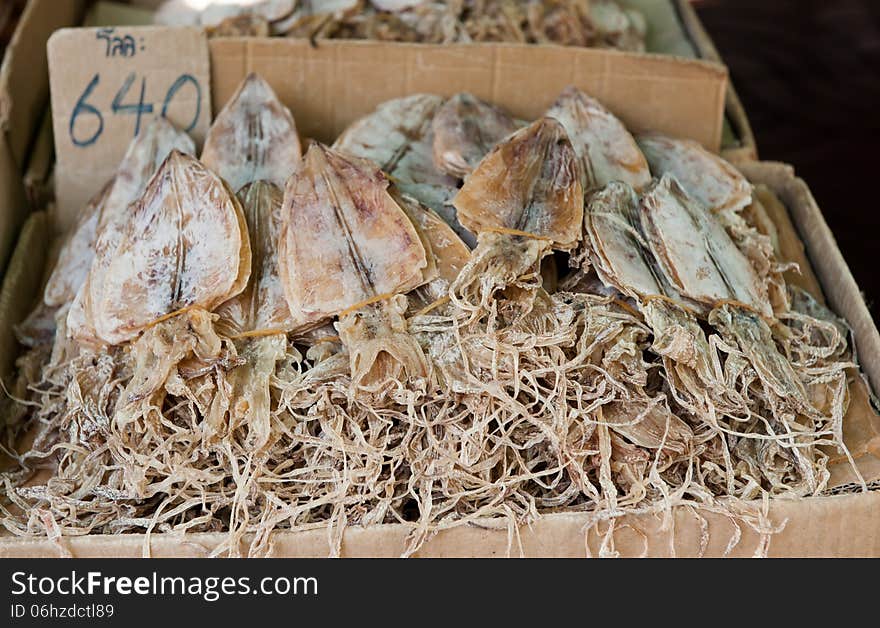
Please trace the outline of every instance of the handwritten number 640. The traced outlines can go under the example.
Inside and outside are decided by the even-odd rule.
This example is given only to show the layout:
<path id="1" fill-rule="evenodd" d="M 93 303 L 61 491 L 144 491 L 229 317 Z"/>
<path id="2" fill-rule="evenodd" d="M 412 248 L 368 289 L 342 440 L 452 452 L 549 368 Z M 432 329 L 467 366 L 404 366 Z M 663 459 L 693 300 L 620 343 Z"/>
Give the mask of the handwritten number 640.
<path id="1" fill-rule="evenodd" d="M 69 134 L 74 146 L 87 147 L 93 145 L 104 131 L 104 116 L 98 108 L 89 102 L 89 98 L 100 82 L 100 77 L 97 73 L 91 80 L 76 103 L 69 121 Z M 141 126 L 141 119 L 144 114 L 154 113 L 153 103 L 145 103 L 146 77 L 141 77 L 139 100 L 133 104 L 123 103 L 137 77 L 134 73 L 128 75 L 113 99 L 110 108 L 114 115 L 129 114 L 136 116 L 135 122 L 134 135 L 139 133 Z M 184 88 L 187 84 L 191 84 L 195 91 L 195 110 L 192 119 L 184 131 L 189 132 L 197 125 L 201 111 L 201 87 L 196 79 L 187 73 L 177 78 L 167 91 L 162 105 L 161 116 L 166 117 L 171 104 L 180 90 Z M 90 130 L 95 124 L 87 125 L 88 118 L 96 119 L 97 127 L 89 136 L 83 136 L 88 131 L 82 131 L 83 125 Z M 77 133 L 78 127 L 81 132 Z"/>

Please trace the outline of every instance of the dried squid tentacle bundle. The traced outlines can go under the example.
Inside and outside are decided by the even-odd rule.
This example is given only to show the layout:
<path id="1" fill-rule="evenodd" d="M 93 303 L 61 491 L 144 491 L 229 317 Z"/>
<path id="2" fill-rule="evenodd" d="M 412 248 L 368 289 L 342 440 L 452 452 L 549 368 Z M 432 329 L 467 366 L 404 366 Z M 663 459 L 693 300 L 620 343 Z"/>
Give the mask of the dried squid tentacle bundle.
<path id="1" fill-rule="evenodd" d="M 744 403 L 727 389 L 721 364 L 717 350 L 709 340 L 694 313 L 670 299 L 656 298 L 646 300 L 639 306 L 646 323 L 653 331 L 652 351 L 664 359 L 667 380 L 677 402 L 695 415 L 712 423 L 714 412 L 735 412 L 743 410 Z"/>
<path id="2" fill-rule="evenodd" d="M 152 409 L 160 410 L 167 393 L 166 385 L 177 373 L 179 365 L 189 359 L 194 359 L 203 364 L 219 361 L 221 357 L 222 341 L 213 328 L 214 317 L 203 309 L 192 309 L 147 328 L 129 347 L 132 375 L 120 397 L 113 419 L 116 429 L 123 430 L 147 414 Z"/>
<path id="3" fill-rule="evenodd" d="M 473 245 L 475 236 L 462 227 L 450 202 L 458 187 L 457 179 L 441 172 L 434 164 L 434 141 L 433 120 L 445 101 L 442 97 L 428 94 L 418 94 L 384 102 L 376 110 L 351 124 L 332 145 L 334 150 L 371 161 L 390 177 L 400 191 L 413 197 L 439 214 L 469 245 Z"/>
<path id="4" fill-rule="evenodd" d="M 351 379 L 368 392 L 378 392 L 390 382 L 396 383 L 416 378 L 426 378 L 429 373 L 429 366 L 426 358 L 415 338 L 410 335 L 404 315 L 407 308 L 407 299 L 402 294 L 362 307 L 349 314 L 341 316 L 337 325 L 343 345 L 349 347 L 351 352 Z"/>
<path id="5" fill-rule="evenodd" d="M 720 332 L 730 345 L 737 348 L 743 353 L 758 376 L 767 394 L 775 395 L 780 403 L 790 403 L 801 412 L 814 412 L 808 400 L 804 386 L 788 361 L 777 349 L 771 329 L 761 317 L 754 313 L 732 304 L 724 304 L 713 309 L 709 316 L 709 323 Z"/>
<path id="6" fill-rule="evenodd" d="M 848 454 L 842 438 L 842 422 L 848 400 L 845 371 L 849 363 L 835 364 L 819 378 L 808 369 L 799 370 L 777 347 L 777 340 L 768 324 L 754 313 L 728 303 L 711 310 L 709 321 L 719 332 L 724 340 L 728 354 L 723 368 L 730 388 L 738 388 L 747 396 L 756 417 L 751 424 L 735 426 L 738 432 L 757 432 L 761 436 L 736 440 L 735 454 L 748 464 L 751 473 L 768 483 L 772 492 L 798 495 L 815 494 L 823 489 L 828 478 L 827 454 L 816 445 L 829 444 Z M 828 386 L 815 387 L 817 382 Z"/>
<path id="7" fill-rule="evenodd" d="M 655 401 L 614 401 L 601 407 L 602 422 L 635 445 L 651 450 L 660 450 L 665 456 L 667 465 L 679 460 L 685 460 L 692 452 L 694 437 L 693 431 L 688 424 L 673 414 L 663 402 Z"/>
<path id="8" fill-rule="evenodd" d="M 574 150 L 561 124 L 552 118 L 542 118 L 510 136 L 489 153 L 469 176 L 454 200 L 460 219 L 467 228 L 480 234 L 479 242 L 469 262 L 452 285 L 451 294 L 462 296 L 471 308 L 483 308 L 493 292 L 512 283 L 511 276 L 531 275 L 540 278 L 539 261 L 553 249 L 568 251 L 576 246 L 581 236 L 584 199 L 583 176 Z"/>
<path id="9" fill-rule="evenodd" d="M 543 288 L 544 280 L 541 274 L 540 260 L 552 253 L 552 241 L 527 234 L 498 233 L 490 231 L 480 234 L 477 246 L 471 254 L 469 260 L 456 279 L 450 284 L 449 295 L 458 308 L 476 313 L 491 311 L 498 291 L 502 291 L 506 300 L 520 302 L 519 311 L 527 312 L 531 307 L 537 291 Z"/>
<path id="10" fill-rule="evenodd" d="M 379 384 L 373 377 L 385 377 L 385 368 L 374 369 L 370 361 L 379 357 L 374 348 L 381 337 L 387 355 L 404 360 L 399 366 L 408 377 L 419 378 L 426 375 L 424 358 L 416 341 L 396 319 L 399 299 L 392 304 L 382 303 L 393 296 L 408 292 L 429 280 L 426 252 L 416 228 L 388 191 L 388 180 L 371 162 L 346 156 L 319 144 L 313 144 L 306 154 L 303 165 L 289 180 L 285 191 L 282 229 L 279 252 L 281 277 L 293 319 L 300 326 L 315 325 L 335 316 L 340 316 L 338 328 L 349 353 L 354 386 L 372 388 Z"/>
<path id="11" fill-rule="evenodd" d="M 804 382 L 811 405 L 824 415 L 834 417 L 834 428 L 842 440 L 843 418 L 849 405 L 848 369 L 856 368 L 854 357 L 847 341 L 850 330 L 846 322 L 834 314 L 807 292 L 795 286 L 789 286 L 791 309 L 780 316 L 780 323 L 774 331 L 781 330 L 790 363 L 800 379 Z"/>
<path id="12" fill-rule="evenodd" d="M 246 184 L 261 180 L 282 187 L 301 161 L 301 148 L 294 120 L 289 110 L 280 102 L 272 88 L 259 75 L 251 73 L 245 79 L 230 100 L 216 117 L 208 132 L 201 158 L 202 164 L 219 174 L 235 192 Z"/>
<path id="13" fill-rule="evenodd" d="M 576 88 L 569 85 L 561 94 L 545 115 L 559 121 L 565 129 L 581 163 L 587 191 L 603 188 L 612 181 L 618 181 L 630 185 L 639 193 L 651 183 L 651 175 L 647 162 L 635 140 L 619 119 L 597 101 Z"/>
<path id="14" fill-rule="evenodd" d="M 212 420 L 206 426 L 212 437 L 228 435 L 243 425 L 247 428 L 247 446 L 252 451 L 262 451 L 271 444 L 272 434 L 271 420 L 273 411 L 272 402 L 272 380 L 276 374 L 277 364 L 288 354 L 287 337 L 283 332 L 259 337 L 250 338 L 238 348 L 237 355 L 244 363 L 230 370 L 225 377 L 229 389 L 228 400 L 217 397 L 209 415 Z"/>
<path id="15" fill-rule="evenodd" d="M 518 126 L 513 118 L 500 108 L 485 102 L 468 93 L 460 93 L 453 96 L 440 107 L 433 119 L 433 155 L 434 163 L 440 171 L 454 177 L 465 178 L 495 145 L 516 130 Z"/>
<path id="16" fill-rule="evenodd" d="M 131 217 L 132 203 L 140 198 L 160 166 L 173 150 L 188 154 L 194 153 L 195 147 L 191 138 L 162 117 L 157 117 L 149 123 L 130 144 L 118 168 L 107 197 L 101 207 L 96 230 L 96 239 L 88 274 L 72 302 L 67 321 L 68 332 L 79 341 L 93 345 L 102 343 L 100 335 L 93 327 L 91 308 L 98 307 L 103 298 L 103 289 L 108 283 L 108 266 L 123 238 L 125 229 Z"/>

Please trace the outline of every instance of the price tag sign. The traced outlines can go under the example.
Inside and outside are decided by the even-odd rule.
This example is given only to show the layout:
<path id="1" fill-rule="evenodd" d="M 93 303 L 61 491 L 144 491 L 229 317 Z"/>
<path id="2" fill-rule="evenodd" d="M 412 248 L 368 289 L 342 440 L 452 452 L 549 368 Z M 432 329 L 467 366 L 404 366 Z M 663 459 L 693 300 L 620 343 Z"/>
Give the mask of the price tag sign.
<path id="1" fill-rule="evenodd" d="M 202 143 L 211 118 L 210 68 L 206 36 L 201 29 L 156 27 L 62 29 L 52 36 L 48 44 L 51 98 L 56 154 L 57 228 L 65 229 L 75 223 L 81 207 L 112 177 L 132 138 L 155 116 L 163 116 L 191 135 L 198 146 Z"/>

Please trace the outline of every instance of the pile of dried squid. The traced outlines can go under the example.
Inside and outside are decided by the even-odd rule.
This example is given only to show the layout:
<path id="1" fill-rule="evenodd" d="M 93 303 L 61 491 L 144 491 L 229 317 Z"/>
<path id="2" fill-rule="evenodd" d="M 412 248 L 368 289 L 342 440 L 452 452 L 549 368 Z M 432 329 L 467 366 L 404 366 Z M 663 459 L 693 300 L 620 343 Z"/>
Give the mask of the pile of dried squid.
<path id="1" fill-rule="evenodd" d="M 643 52 L 645 48 L 646 22 L 641 13 L 630 8 L 623 8 L 614 0 L 241 0 L 237 2 L 207 2 L 204 8 L 195 8 L 187 0 L 168 0 L 158 9 L 154 19 L 160 24 L 204 26 L 212 37 L 252 36 L 257 37 L 277 36 L 344 39 L 364 39 L 388 41 L 430 43 L 509 42 L 607 48 Z"/>
<path id="2" fill-rule="evenodd" d="M 693 142 L 650 134 L 634 137 L 599 101 L 568 87 L 541 118 L 529 123 L 464 92 L 450 98 L 421 94 L 390 101 L 351 125 L 331 147 L 312 141 L 303 155 L 293 116 L 260 77 L 250 74 L 214 121 L 198 160 L 192 140 L 159 117 L 134 138 L 114 177 L 85 209 L 75 230 L 66 238 L 37 309 L 17 329 L 24 345 L 3 444 L 16 463 L 1 474 L 5 486 L 0 523 L 18 535 L 206 531 L 229 533 L 214 553 L 265 554 L 275 530 L 328 526 L 337 553 L 345 526 L 400 522 L 411 526 L 408 554 L 438 530 L 489 516 L 519 524 L 557 510 L 590 512 L 595 521 L 689 505 L 733 513 L 760 529 L 767 522 L 737 505 L 761 497 L 816 495 L 827 489 L 829 455 L 847 455 L 841 435 L 853 359 L 845 323 L 804 291 L 786 283 L 762 196 L 732 166 Z"/>

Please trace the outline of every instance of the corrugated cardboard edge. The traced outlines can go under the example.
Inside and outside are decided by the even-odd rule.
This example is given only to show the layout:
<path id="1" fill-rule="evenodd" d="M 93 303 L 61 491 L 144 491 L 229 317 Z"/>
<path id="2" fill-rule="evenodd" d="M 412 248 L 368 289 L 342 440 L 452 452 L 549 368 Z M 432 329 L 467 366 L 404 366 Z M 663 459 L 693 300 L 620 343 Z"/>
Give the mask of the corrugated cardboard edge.
<path id="1" fill-rule="evenodd" d="M 0 129 L 8 138 L 10 148 L 19 171 L 23 170 L 30 144 L 40 122 L 48 100 L 49 87 L 46 44 L 52 32 L 59 28 L 78 23 L 85 3 L 81 0 L 30 0 L 21 16 L 18 27 L 7 49 L 0 71 Z"/>
<path id="2" fill-rule="evenodd" d="M 414 555 L 421 557 L 462 557 L 541 556 L 574 557 L 604 555 L 635 556 L 752 556 L 758 554 L 781 557 L 880 557 L 880 491 L 793 500 L 774 500 L 750 505 L 751 514 L 764 512 L 767 528 L 777 530 L 770 536 L 720 513 L 680 506 L 669 515 L 629 515 L 616 521 L 611 535 L 607 523 L 589 526 L 589 515 L 574 513 L 547 514 L 529 525 L 516 527 L 501 519 L 442 530 L 430 538 Z M 851 322 L 862 357 L 872 362 L 869 370 L 876 375 L 880 342 L 871 318 L 859 321 L 864 304 L 850 273 L 805 183 L 794 175 L 792 168 L 783 164 L 758 162 L 739 166 L 753 182 L 768 185 L 787 206 L 832 307 Z M 193 534 L 131 534 L 66 537 L 54 543 L 42 538 L 0 537 L 0 558 L 73 556 L 80 557 L 205 557 L 227 540 L 226 534 Z M 34 214 L 24 228 L 0 296 L 0 349 L 4 357 L 13 355 L 11 324 L 22 319 L 39 293 L 47 234 L 44 213 Z M 341 556 L 400 556 L 405 550 L 413 527 L 397 524 L 345 529 L 341 549 Z M 331 554 L 330 534 L 325 526 L 310 530 L 273 533 L 268 555 L 278 557 L 319 557 Z M 11 356 L 0 367 L 11 365 Z"/>
<path id="3" fill-rule="evenodd" d="M 605 555 L 627 557 L 750 557 L 764 554 L 775 557 L 880 557 L 880 526 L 875 525 L 880 506 L 880 492 L 795 500 L 770 501 L 765 517 L 774 534 L 760 534 L 757 530 L 722 514 L 678 507 L 671 516 L 653 515 L 626 516 L 617 520 L 609 534 L 608 524 L 590 526 L 589 516 L 578 513 L 548 514 L 523 527 L 508 526 L 504 519 L 492 519 L 438 531 L 413 556 L 418 557 L 581 557 Z M 0 558 L 43 557 L 206 557 L 228 538 L 224 533 L 197 533 L 189 534 L 132 534 L 66 537 L 54 543 L 45 539 L 0 537 Z M 342 536 L 341 557 L 399 557 L 405 550 L 412 528 L 400 523 L 365 527 L 348 526 Z M 326 527 L 309 530 L 273 533 L 265 557 L 327 557 L 332 551 Z M 244 552 L 250 537 L 244 537 L 240 550 Z M 762 505 L 752 504 L 756 513 Z"/>
<path id="4" fill-rule="evenodd" d="M 758 152 L 755 138 L 745 110 L 735 90 L 733 83 L 729 81 L 728 85 L 725 111 L 739 141 L 740 145 L 722 150 L 722 155 L 731 162 L 738 162 L 758 159 Z M 701 58 L 717 62 L 723 63 L 721 56 L 689 0 L 674 0 L 676 6 L 687 34 L 696 47 Z"/>
<path id="5" fill-rule="evenodd" d="M 23 320 L 29 313 L 37 302 L 43 283 L 43 275 L 49 244 L 49 236 L 45 212 L 36 212 L 30 216 L 21 231 L 18 242 L 3 280 L 0 296 L 0 372 L 4 377 L 11 372 L 20 349 L 13 332 L 13 326 Z"/>
<path id="6" fill-rule="evenodd" d="M 26 214 L 27 204 L 21 174 L 4 134 L 0 134 L 0 274 L 4 271 L 17 234 Z"/>
<path id="7" fill-rule="evenodd" d="M 46 108 L 28 160 L 28 164 L 23 177 L 24 187 L 30 209 L 34 211 L 46 207 L 48 202 L 53 198 L 54 192 L 51 180 L 51 175 L 54 164 L 54 141 L 51 114 L 51 110 Z"/>

